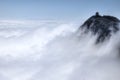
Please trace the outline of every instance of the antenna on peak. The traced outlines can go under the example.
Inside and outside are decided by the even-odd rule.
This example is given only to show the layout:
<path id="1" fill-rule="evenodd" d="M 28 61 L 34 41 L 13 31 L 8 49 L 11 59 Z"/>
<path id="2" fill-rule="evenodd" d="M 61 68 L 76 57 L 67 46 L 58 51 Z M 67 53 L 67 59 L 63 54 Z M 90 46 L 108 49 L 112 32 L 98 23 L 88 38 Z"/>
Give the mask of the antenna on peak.
<path id="1" fill-rule="evenodd" d="M 97 13 L 96 11 L 96 16 L 100 16 L 98 11 Z"/>

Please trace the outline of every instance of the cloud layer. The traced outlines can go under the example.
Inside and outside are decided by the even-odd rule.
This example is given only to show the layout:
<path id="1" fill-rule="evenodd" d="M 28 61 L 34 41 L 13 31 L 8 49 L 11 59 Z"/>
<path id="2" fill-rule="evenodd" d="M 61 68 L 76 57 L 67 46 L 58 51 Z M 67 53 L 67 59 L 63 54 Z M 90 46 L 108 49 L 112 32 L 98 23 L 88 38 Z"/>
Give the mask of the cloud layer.
<path id="1" fill-rule="evenodd" d="M 77 29 L 76 24 L 69 24 L 71 23 L 66 24 L 55 22 L 41 21 L 43 22 L 29 21 L 0 21 L 0 74 L 0 79 L 3 80 L 119 80 L 120 72 L 119 68 L 120 66 L 117 49 L 119 41 L 119 37 L 118 37 L 120 34 L 118 33 L 114 36 L 108 41 L 102 44 L 98 45 L 94 45 L 94 44 L 96 37 L 91 35 L 86 35 L 79 37 L 74 33 Z"/>

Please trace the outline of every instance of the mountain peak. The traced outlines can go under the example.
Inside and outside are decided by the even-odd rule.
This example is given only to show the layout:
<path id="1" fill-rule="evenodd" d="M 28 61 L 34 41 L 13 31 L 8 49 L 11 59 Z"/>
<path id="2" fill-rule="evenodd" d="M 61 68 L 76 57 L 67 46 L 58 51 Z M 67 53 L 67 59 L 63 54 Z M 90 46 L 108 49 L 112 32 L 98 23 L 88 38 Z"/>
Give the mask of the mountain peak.
<path id="1" fill-rule="evenodd" d="M 84 22 L 82 26 L 80 26 L 80 31 L 81 29 L 84 30 L 84 33 L 92 32 L 94 36 L 95 35 L 98 35 L 96 43 L 97 42 L 98 44 L 98 42 L 102 42 L 106 39 L 111 37 L 109 36 L 112 36 L 112 34 L 117 32 L 118 30 L 119 32 L 119 26 L 118 25 L 120 22 L 120 20 L 117 18 L 113 16 L 105 15 L 101 16 L 98 11 L 97 13 L 96 11 L 96 14 L 92 16 L 87 20 Z"/>

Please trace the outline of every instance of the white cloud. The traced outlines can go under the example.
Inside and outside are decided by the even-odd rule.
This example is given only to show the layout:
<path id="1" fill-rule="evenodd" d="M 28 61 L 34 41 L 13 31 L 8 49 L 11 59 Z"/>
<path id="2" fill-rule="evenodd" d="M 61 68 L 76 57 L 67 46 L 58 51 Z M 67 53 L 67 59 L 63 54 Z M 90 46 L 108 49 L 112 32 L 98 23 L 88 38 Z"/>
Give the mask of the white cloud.
<path id="1" fill-rule="evenodd" d="M 119 33 L 114 37 L 112 37 L 112 39 L 105 43 L 98 46 L 94 46 L 94 41 L 96 38 L 90 35 L 86 36 L 83 36 L 82 39 L 79 38 L 75 36 L 75 32 L 78 27 L 76 27 L 76 24 L 63 24 L 55 22 L 55 23 L 51 22 L 47 22 L 43 21 L 44 25 L 38 22 L 34 21 L 31 21 L 34 23 L 32 23 L 28 21 L 0 21 L 0 79 L 3 80 L 119 80 L 119 76 L 120 72 L 119 68 L 120 66 L 117 56 L 116 57 L 117 52 L 116 48 L 112 48 L 114 47 L 112 46 L 117 47 L 119 42 Z M 4 23 L 6 27 L 3 27 Z M 20 24 L 21 26 L 18 25 Z M 37 25 L 40 24 L 39 26 Z"/>

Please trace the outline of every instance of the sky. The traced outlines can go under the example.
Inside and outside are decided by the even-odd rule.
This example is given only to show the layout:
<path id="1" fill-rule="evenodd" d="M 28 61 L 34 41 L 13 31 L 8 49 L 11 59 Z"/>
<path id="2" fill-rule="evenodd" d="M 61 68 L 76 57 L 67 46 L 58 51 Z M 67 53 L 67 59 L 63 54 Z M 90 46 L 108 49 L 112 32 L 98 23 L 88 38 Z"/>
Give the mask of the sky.
<path id="1" fill-rule="evenodd" d="M 85 19 L 91 16 L 92 15 L 94 15 L 96 11 L 100 12 L 101 15 L 112 15 L 117 17 L 120 18 L 120 14 L 119 16 L 120 11 L 119 7 L 120 3 L 120 0 L 0 0 L 0 20 L 59 20 L 64 21 L 80 20 Z"/>

